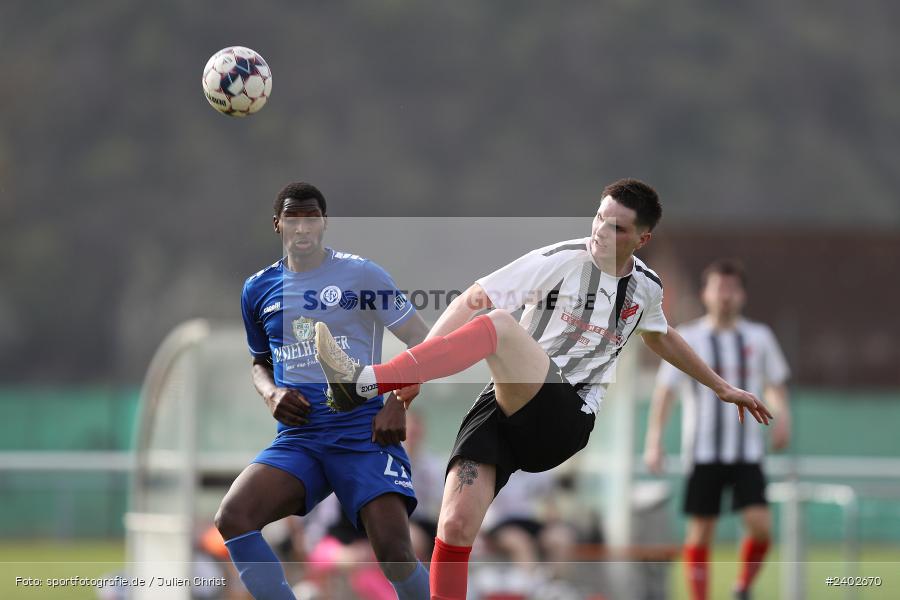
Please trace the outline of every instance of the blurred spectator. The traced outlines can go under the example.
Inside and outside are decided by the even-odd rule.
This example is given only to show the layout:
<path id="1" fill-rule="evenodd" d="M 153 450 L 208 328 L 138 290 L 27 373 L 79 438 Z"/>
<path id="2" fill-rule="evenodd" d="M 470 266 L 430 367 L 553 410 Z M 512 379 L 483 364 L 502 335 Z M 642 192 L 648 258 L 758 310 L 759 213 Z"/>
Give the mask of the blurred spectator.
<path id="1" fill-rule="evenodd" d="M 291 539 L 302 543 L 303 549 L 296 551 L 305 553 L 305 578 L 293 589 L 298 597 L 303 599 L 352 597 L 362 600 L 396 600 L 396 592 L 382 572 L 366 535 L 363 531 L 357 530 L 344 514 L 336 497 L 332 494 L 324 500 L 302 520 L 298 518 L 292 522 L 295 532 Z"/>
<path id="2" fill-rule="evenodd" d="M 485 553 L 497 555 L 513 563 L 507 568 L 482 569 L 472 580 L 473 592 L 492 598 L 524 598 L 547 597 L 551 589 L 555 598 L 579 597 L 574 589 L 565 582 L 579 535 L 572 525 L 563 520 L 556 504 L 556 495 L 560 491 L 559 482 L 560 469 L 539 473 L 515 472 L 488 510 L 482 527 Z"/>

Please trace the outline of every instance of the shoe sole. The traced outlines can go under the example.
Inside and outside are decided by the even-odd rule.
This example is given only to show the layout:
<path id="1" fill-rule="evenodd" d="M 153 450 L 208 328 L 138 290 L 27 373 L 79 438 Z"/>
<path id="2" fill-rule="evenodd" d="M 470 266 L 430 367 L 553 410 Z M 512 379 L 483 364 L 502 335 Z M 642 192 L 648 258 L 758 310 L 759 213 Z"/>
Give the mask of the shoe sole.
<path id="1" fill-rule="evenodd" d="M 315 323 L 315 342 L 317 359 L 342 380 L 328 383 L 347 384 L 353 375 L 352 371 L 348 373 L 343 367 L 334 364 L 333 357 L 336 355 L 346 354 L 337 345 L 332 334 L 325 323 L 320 321 Z"/>

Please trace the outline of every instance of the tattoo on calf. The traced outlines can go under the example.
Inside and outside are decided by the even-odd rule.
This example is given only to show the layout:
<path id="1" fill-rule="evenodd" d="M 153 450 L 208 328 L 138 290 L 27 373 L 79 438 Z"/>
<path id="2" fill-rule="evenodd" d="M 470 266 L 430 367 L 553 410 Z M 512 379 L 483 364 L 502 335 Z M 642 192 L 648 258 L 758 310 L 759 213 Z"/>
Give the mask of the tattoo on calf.
<path id="1" fill-rule="evenodd" d="M 477 463 L 467 459 L 460 460 L 457 470 L 458 485 L 456 489 L 457 493 L 461 493 L 464 485 L 473 485 L 474 481 L 478 476 Z"/>

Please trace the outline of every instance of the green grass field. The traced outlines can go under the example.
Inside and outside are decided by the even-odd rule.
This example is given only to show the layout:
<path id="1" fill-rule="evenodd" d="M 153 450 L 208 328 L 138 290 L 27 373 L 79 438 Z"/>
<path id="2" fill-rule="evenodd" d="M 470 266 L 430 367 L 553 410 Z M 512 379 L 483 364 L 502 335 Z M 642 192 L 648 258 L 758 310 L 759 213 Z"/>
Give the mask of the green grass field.
<path id="1" fill-rule="evenodd" d="M 0 599 L 42 600 L 46 599 L 97 600 L 96 590 L 86 587 L 47 588 L 47 578 L 96 577 L 121 570 L 124 558 L 124 545 L 119 541 L 81 542 L 69 545 L 46 542 L 16 542 L 0 541 Z M 855 575 L 882 577 L 882 587 L 857 588 L 856 600 L 893 600 L 900 597 L 900 547 L 868 545 L 863 548 L 862 561 Z M 811 549 L 806 569 L 807 599 L 822 600 L 851 598 L 846 588 L 825 586 L 825 578 L 849 575 L 841 560 L 841 549 L 834 546 L 822 546 Z M 735 549 L 721 544 L 713 556 L 711 599 L 727 599 L 739 565 L 734 562 Z M 780 598 L 781 570 L 787 566 L 778 563 L 778 554 L 776 550 L 771 555 L 758 579 L 754 597 L 758 600 L 775 600 Z M 687 600 L 681 563 L 670 570 L 670 588 L 671 600 Z M 16 577 L 39 578 L 46 583 L 40 587 L 16 585 Z"/>
<path id="2" fill-rule="evenodd" d="M 99 597 L 93 587 L 62 587 L 51 590 L 47 585 L 47 578 L 89 577 L 103 576 L 121 570 L 125 555 L 124 544 L 119 541 L 82 541 L 71 544 L 60 544 L 51 542 L 27 541 L 15 542 L 6 540 L 0 543 L 0 599 L 85 599 L 95 600 Z M 20 578 L 39 578 L 44 584 L 40 586 L 27 586 L 16 581 Z"/>

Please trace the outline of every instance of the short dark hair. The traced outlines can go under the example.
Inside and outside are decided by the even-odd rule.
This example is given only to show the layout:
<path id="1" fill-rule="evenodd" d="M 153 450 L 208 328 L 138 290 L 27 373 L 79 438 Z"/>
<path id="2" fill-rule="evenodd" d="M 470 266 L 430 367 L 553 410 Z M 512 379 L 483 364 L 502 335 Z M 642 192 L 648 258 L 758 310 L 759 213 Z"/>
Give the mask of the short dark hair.
<path id="1" fill-rule="evenodd" d="M 701 275 L 701 289 L 705 287 L 711 275 L 716 274 L 726 276 L 733 276 L 738 278 L 741 283 L 742 287 L 746 288 L 746 272 L 743 264 L 739 259 L 731 258 L 724 258 L 716 260 L 707 266 L 703 271 Z"/>
<path id="2" fill-rule="evenodd" d="M 287 199 L 300 200 L 315 199 L 323 215 L 326 215 L 326 200 L 320 190 L 311 184 L 304 182 L 295 182 L 287 185 L 278 193 L 274 205 L 274 212 L 275 216 L 280 216 Z"/>
<path id="3" fill-rule="evenodd" d="M 626 178 L 607 185 L 603 190 L 602 197 L 610 196 L 619 203 L 636 212 L 636 225 L 648 227 L 651 232 L 658 223 L 662 216 L 662 210 L 658 194 L 651 186 L 636 179 Z"/>

